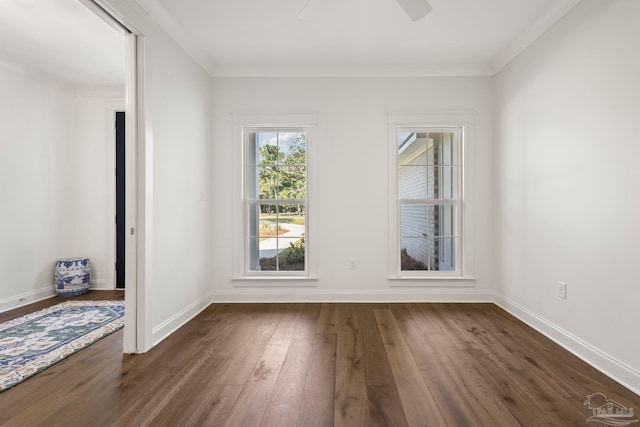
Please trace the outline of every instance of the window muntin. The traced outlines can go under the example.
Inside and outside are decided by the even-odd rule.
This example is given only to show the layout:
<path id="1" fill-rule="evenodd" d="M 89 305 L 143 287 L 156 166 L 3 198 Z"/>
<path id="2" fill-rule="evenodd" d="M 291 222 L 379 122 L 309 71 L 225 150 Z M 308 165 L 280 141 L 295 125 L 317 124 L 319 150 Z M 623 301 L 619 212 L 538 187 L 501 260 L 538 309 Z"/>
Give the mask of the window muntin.
<path id="1" fill-rule="evenodd" d="M 462 127 L 452 128 L 397 128 L 397 163 L 398 225 L 399 271 L 401 275 L 446 274 L 455 274 L 460 272 L 460 247 L 459 222 L 461 205 L 460 196 Z"/>
<path id="2" fill-rule="evenodd" d="M 308 270 L 308 250 L 305 241 L 307 237 L 307 143 L 309 131 L 305 128 L 260 128 L 244 127 L 246 178 L 245 183 L 246 239 L 246 274 L 305 274 Z"/>

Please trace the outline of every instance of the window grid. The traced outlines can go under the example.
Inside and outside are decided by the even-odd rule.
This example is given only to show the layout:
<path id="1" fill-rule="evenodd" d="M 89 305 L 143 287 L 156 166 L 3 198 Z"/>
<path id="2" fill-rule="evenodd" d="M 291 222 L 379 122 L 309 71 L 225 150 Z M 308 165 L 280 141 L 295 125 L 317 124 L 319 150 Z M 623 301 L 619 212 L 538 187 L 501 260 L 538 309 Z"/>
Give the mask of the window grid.
<path id="1" fill-rule="evenodd" d="M 244 190 L 244 197 L 247 244 L 245 251 L 245 275 L 306 275 L 308 271 L 308 250 L 305 241 L 308 227 L 307 214 L 307 148 L 308 128 L 267 128 L 245 127 L 243 132 L 246 170 Z"/>
<path id="2" fill-rule="evenodd" d="M 398 270 L 401 275 L 432 274 L 457 274 L 460 270 L 460 238 L 458 234 L 459 226 L 461 183 L 460 163 L 462 128 L 420 128 L 414 129 L 398 128 L 396 134 L 398 147 L 396 151 L 397 159 L 396 163 L 398 206 L 398 259 Z"/>

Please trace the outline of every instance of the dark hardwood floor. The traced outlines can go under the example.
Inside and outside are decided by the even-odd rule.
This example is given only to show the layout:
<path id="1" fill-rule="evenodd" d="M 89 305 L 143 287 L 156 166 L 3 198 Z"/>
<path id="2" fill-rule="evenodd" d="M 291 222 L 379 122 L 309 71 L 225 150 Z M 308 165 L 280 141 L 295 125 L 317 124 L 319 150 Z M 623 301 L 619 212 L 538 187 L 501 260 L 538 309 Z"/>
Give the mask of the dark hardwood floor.
<path id="1" fill-rule="evenodd" d="M 214 304 L 145 355 L 122 355 L 122 330 L 111 335 L 0 395 L 0 424 L 10 426 L 308 426 L 584 426 L 598 424 L 585 421 L 593 413 L 582 404 L 589 393 L 600 392 L 624 406 L 640 410 L 640 398 L 530 328 L 492 304 Z M 23 313 L 26 309 L 0 314 L 0 321 Z M 100 295 L 100 299 L 111 299 L 115 296 Z M 93 291 L 86 298 L 98 296 Z"/>

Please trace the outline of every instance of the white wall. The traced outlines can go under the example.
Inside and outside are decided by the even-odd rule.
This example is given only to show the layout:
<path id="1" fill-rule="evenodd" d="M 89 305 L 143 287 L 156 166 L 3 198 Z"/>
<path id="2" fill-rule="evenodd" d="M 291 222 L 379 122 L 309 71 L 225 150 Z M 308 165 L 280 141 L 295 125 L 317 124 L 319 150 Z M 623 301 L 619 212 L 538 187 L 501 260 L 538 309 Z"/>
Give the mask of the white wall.
<path id="1" fill-rule="evenodd" d="M 640 239 L 640 183 L 638 125 L 640 114 L 640 29 L 637 24 L 640 2 L 633 0 L 598 1 L 585 0 L 495 78 L 496 194 L 496 227 L 499 250 L 496 263 L 500 283 L 501 303 L 628 386 L 640 391 L 640 350 L 636 330 L 640 320 L 640 271 L 638 267 L 638 243 Z M 567 300 L 557 298 L 557 281 L 568 283 Z"/>
<path id="2" fill-rule="evenodd" d="M 212 246 L 211 237 L 212 214 L 211 193 L 211 124 L 210 120 L 211 102 L 211 81 L 209 76 L 173 42 L 163 39 L 162 43 L 154 42 L 150 49 L 151 73 L 149 101 L 151 107 L 149 117 L 153 127 L 152 152 L 152 201 L 150 214 L 152 219 L 152 247 L 148 248 L 150 270 L 147 277 L 147 292 L 151 292 L 151 318 L 155 343 L 176 327 L 171 320 L 176 316 L 204 308 L 210 303 Z"/>
<path id="3" fill-rule="evenodd" d="M 73 123 L 74 101 L 72 96 L 34 81 L 4 67 L 0 67 L 0 171 L 0 204 L 0 272 L 3 284 L 0 288 L 0 309 L 4 310 L 53 294 L 53 276 L 55 261 L 64 256 L 72 249 L 64 236 L 73 232 L 73 206 L 68 203 L 68 195 L 72 190 L 72 172 L 62 165 L 67 153 L 71 151 L 74 131 Z M 21 303 L 20 298 L 28 299 Z"/>
<path id="4" fill-rule="evenodd" d="M 493 281 L 491 198 L 492 187 L 491 142 L 491 78 L 213 78 L 213 177 L 216 206 L 214 213 L 214 299 L 218 301 L 365 300 L 490 300 Z M 454 284 L 436 287 L 390 287 L 387 259 L 391 245 L 388 238 L 388 112 L 427 112 L 431 110 L 473 110 L 477 112 L 473 142 L 475 158 L 467 160 L 475 164 L 475 183 L 476 188 L 474 220 L 476 249 L 475 270 L 476 281 L 471 288 L 456 288 Z M 232 208 L 241 202 L 241 194 L 235 194 L 231 185 L 242 165 L 234 163 L 231 113 L 276 113 L 314 112 L 318 119 L 316 148 L 317 174 L 308 178 L 316 181 L 317 197 L 309 202 L 315 207 L 315 241 L 319 279 L 315 288 L 278 288 L 282 283 L 263 283 L 248 287 L 232 281 L 234 226 L 237 222 Z M 349 270 L 349 260 L 353 257 L 357 258 L 358 270 Z"/>
<path id="5" fill-rule="evenodd" d="M 136 319 L 132 314 L 125 326 L 125 348 L 129 349 L 131 336 L 136 337 L 135 351 L 145 352 L 209 305 L 211 298 L 212 245 L 211 236 L 212 213 L 211 144 L 211 79 L 207 73 L 133 2 L 126 0 L 106 0 L 99 3 L 140 36 L 142 48 L 139 64 L 141 71 L 140 128 L 138 146 L 138 200 L 136 293 L 130 292 L 125 294 L 127 310 L 137 307 Z M 135 327 L 135 334 L 130 330 Z"/>
<path id="6" fill-rule="evenodd" d="M 112 211 L 113 207 L 113 188 L 107 172 L 113 169 L 114 140 L 109 141 L 108 109 L 122 103 L 122 95 L 76 97 L 70 88 L 63 90 L 5 67 L 0 67 L 0 182 L 0 199 L 2 203 L 0 222 L 0 272 L 6 285 L 0 287 L 0 310 L 10 309 L 54 294 L 53 273 L 56 259 L 81 256 L 90 258 L 92 262 L 92 287 L 113 288 L 113 272 L 109 270 L 109 250 L 113 251 Z"/>

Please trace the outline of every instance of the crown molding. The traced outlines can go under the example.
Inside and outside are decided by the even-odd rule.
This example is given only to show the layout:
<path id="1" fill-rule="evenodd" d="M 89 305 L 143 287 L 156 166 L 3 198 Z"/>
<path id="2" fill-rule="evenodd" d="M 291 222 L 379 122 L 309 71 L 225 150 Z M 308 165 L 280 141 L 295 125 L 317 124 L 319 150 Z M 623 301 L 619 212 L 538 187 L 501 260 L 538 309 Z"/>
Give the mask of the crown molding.
<path id="1" fill-rule="evenodd" d="M 543 15 L 517 37 L 508 44 L 502 51 L 492 62 L 492 74 L 494 75 L 498 73 L 525 50 L 583 0 L 559 0 L 548 12 Z"/>
<path id="2" fill-rule="evenodd" d="M 242 64 L 240 65 L 219 65 L 214 67 L 211 73 L 212 77 L 303 77 L 307 78 L 316 77 L 369 77 L 373 78 L 386 77 L 472 77 L 493 76 L 491 64 L 432 65 L 425 65 L 417 64 L 411 65 L 397 64 L 393 65 L 379 64 L 356 64 L 352 65 L 340 64 L 331 65 L 315 64 L 289 64 L 276 66 L 261 64 Z"/>
<path id="3" fill-rule="evenodd" d="M 176 22 L 166 10 L 154 0 L 134 0 L 135 5 L 144 12 L 196 61 L 205 71 L 212 75 L 212 67 L 207 54 L 193 38 L 179 25 Z"/>

